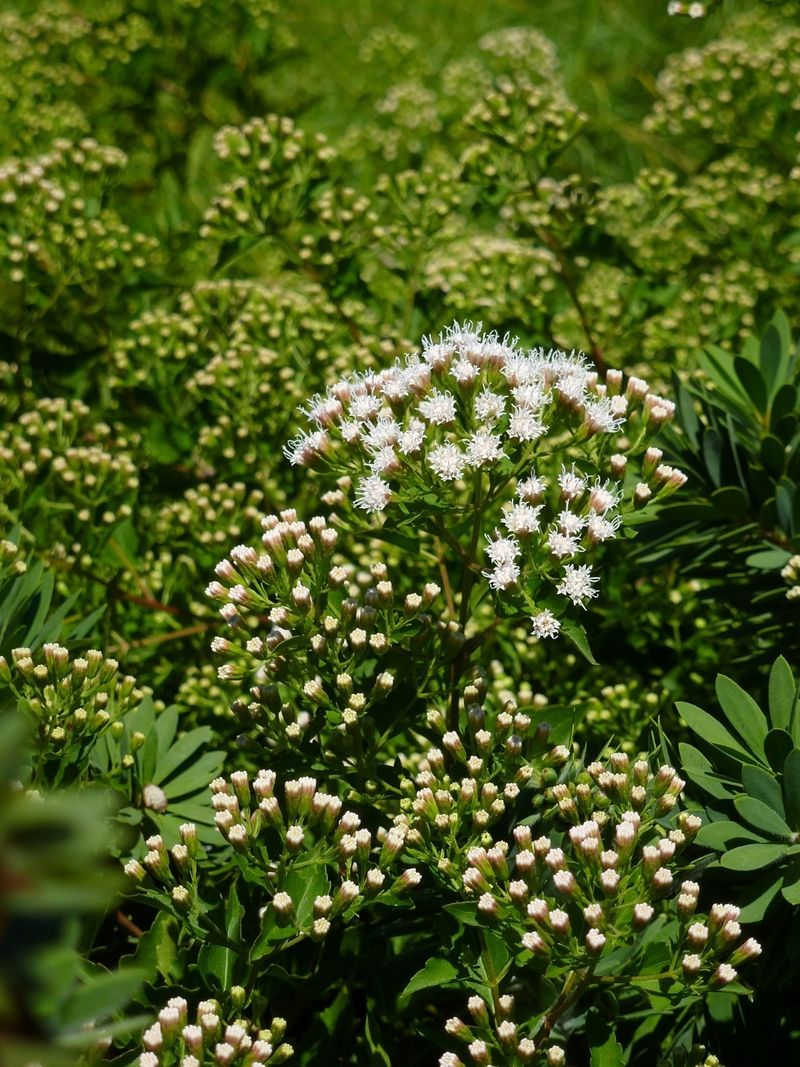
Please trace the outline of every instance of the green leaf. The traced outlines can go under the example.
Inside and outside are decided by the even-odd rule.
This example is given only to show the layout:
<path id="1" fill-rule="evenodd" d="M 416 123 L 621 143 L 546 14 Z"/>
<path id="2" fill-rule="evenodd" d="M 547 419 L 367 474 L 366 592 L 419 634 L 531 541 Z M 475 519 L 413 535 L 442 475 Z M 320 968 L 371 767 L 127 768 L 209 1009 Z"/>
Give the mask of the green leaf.
<path id="1" fill-rule="evenodd" d="M 748 567 L 759 570 L 774 571 L 780 570 L 788 561 L 791 557 L 791 553 L 782 549 L 770 548 L 755 552 L 747 556 L 745 561 Z"/>
<path id="2" fill-rule="evenodd" d="M 789 753 L 796 747 L 791 734 L 784 730 L 774 729 L 769 732 L 765 741 L 764 748 L 769 764 L 775 772 L 780 772 Z"/>
<path id="3" fill-rule="evenodd" d="M 201 975 L 213 983 L 220 992 L 226 992 L 233 983 L 233 970 L 241 952 L 234 947 L 226 945 L 205 944 L 199 953 L 198 964 Z M 244 909 L 239 899 L 237 882 L 233 882 L 229 890 L 225 908 L 225 933 L 230 942 L 239 943 L 241 936 L 241 924 L 244 913 Z"/>
<path id="4" fill-rule="evenodd" d="M 753 753 L 759 755 L 763 754 L 763 744 L 769 728 L 766 718 L 754 699 L 732 680 L 723 675 L 718 675 L 715 684 L 717 696 L 722 710 L 729 722 Z"/>
<path id="5" fill-rule="evenodd" d="M 679 713 L 690 729 L 706 742 L 747 762 L 752 762 L 751 755 L 725 728 L 720 722 L 708 713 L 692 704 L 681 702 L 676 702 L 676 707 Z"/>
<path id="6" fill-rule="evenodd" d="M 761 337 L 759 359 L 761 373 L 771 396 L 774 392 L 785 372 L 786 355 L 781 344 L 781 336 L 774 323 L 770 323 Z"/>
<path id="7" fill-rule="evenodd" d="M 719 780 L 713 773 L 713 767 L 709 760 L 698 750 L 689 744 L 682 742 L 678 746 L 681 759 L 681 767 L 687 778 L 714 798 L 721 800 L 731 799 L 732 794 Z"/>
<path id="8" fill-rule="evenodd" d="M 205 753 L 188 768 L 171 780 L 166 782 L 160 782 L 169 800 L 186 796 L 207 788 L 209 782 L 218 775 L 224 762 L 225 753 L 214 751 Z"/>
<path id="9" fill-rule="evenodd" d="M 726 851 L 730 846 L 731 842 L 760 842 L 764 840 L 747 827 L 729 820 L 721 820 L 704 824 L 697 837 L 698 844 L 720 851 Z"/>
<path id="10" fill-rule="evenodd" d="M 769 710 L 772 727 L 789 731 L 793 712 L 797 704 L 798 690 L 791 668 L 784 656 L 779 656 L 772 665 L 769 680 Z"/>
<path id="11" fill-rule="evenodd" d="M 735 357 L 734 362 L 734 371 L 742 384 L 744 392 L 755 406 L 759 412 L 765 412 L 767 407 L 767 389 L 763 378 L 757 367 L 742 357 Z"/>
<path id="12" fill-rule="evenodd" d="M 781 818 L 785 817 L 782 791 L 779 783 L 773 774 L 760 767 L 745 765 L 742 770 L 742 782 L 747 793 L 751 796 L 761 801 L 778 813 Z"/>
<path id="13" fill-rule="evenodd" d="M 426 962 L 425 966 L 412 977 L 400 994 L 400 998 L 407 998 L 420 991 L 447 984 L 453 981 L 458 975 L 457 969 L 448 959 L 433 957 Z"/>
<path id="14" fill-rule="evenodd" d="M 771 871 L 761 877 L 751 886 L 744 891 L 739 899 L 741 904 L 740 920 L 743 924 L 762 921 L 770 905 L 777 895 L 781 887 L 780 873 L 776 871 Z"/>
<path id="15" fill-rule="evenodd" d="M 159 783 L 164 781 L 199 749 L 204 745 L 208 746 L 213 738 L 213 730 L 208 726 L 196 728 L 190 731 L 173 744 L 159 761 L 155 769 L 154 780 Z"/>
<path id="16" fill-rule="evenodd" d="M 146 973 L 138 968 L 122 967 L 112 972 L 100 971 L 92 976 L 71 995 L 64 1009 L 62 1020 L 64 1026 L 77 1029 L 90 1022 L 98 1022 L 105 1019 L 128 1004 L 138 991 L 147 977 Z"/>
<path id="17" fill-rule="evenodd" d="M 788 845 L 763 843 L 765 844 L 751 844 L 738 847 L 722 855 L 720 862 L 721 866 L 727 869 L 737 871 L 748 871 L 760 869 L 778 861 L 786 855 L 788 850 Z"/>
<path id="18" fill-rule="evenodd" d="M 793 905 L 800 905 L 800 861 L 794 861 L 789 867 L 784 876 L 781 891 L 782 895 L 787 902 Z"/>
<path id="19" fill-rule="evenodd" d="M 623 1049 L 617 1040 L 613 1026 L 610 1022 L 602 1018 L 596 1011 L 592 1009 L 587 1019 L 587 1036 L 591 1050 L 591 1056 L 590 1061 L 591 1067 L 620 1067 L 624 1064 Z"/>
<path id="20" fill-rule="evenodd" d="M 290 870 L 284 882 L 283 889 L 291 896 L 294 906 L 294 914 L 298 927 L 302 929 L 310 925 L 313 918 L 313 903 L 316 898 L 327 894 L 330 887 L 329 879 L 326 867 L 322 864 L 295 870 Z"/>
<path id="21" fill-rule="evenodd" d="M 786 758 L 783 771 L 783 794 L 785 802 L 785 813 L 787 821 L 793 829 L 800 830 L 800 749 L 793 749 Z"/>
<path id="22" fill-rule="evenodd" d="M 574 645 L 589 663 L 593 665 L 598 665 L 591 651 L 585 629 L 582 625 L 571 619 L 561 619 L 561 630 Z"/>
<path id="23" fill-rule="evenodd" d="M 762 801 L 749 796 L 739 796 L 734 799 L 734 805 L 737 811 L 750 825 L 763 832 L 781 838 L 790 839 L 793 831 L 775 811 Z"/>

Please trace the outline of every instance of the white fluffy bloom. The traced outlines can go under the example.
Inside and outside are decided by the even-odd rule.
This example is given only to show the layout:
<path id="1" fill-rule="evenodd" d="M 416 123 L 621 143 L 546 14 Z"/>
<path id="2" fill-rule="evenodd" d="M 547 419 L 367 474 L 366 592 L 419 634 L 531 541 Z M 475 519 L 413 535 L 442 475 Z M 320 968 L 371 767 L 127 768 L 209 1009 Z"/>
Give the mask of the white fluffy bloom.
<path id="1" fill-rule="evenodd" d="M 390 417 L 380 417 L 363 435 L 364 446 L 371 450 L 378 450 L 396 443 L 400 431 L 400 427 L 396 420 Z"/>
<path id="2" fill-rule="evenodd" d="M 535 507 L 526 503 L 516 503 L 504 516 L 503 523 L 510 533 L 520 535 L 530 534 L 538 531 L 540 527 L 538 516 L 542 509 L 541 505 Z"/>
<path id="3" fill-rule="evenodd" d="M 558 526 L 562 533 L 569 535 L 574 535 L 581 532 L 587 526 L 587 520 L 582 516 L 575 513 L 566 508 L 561 511 L 557 518 Z"/>
<path id="4" fill-rule="evenodd" d="M 438 477 L 445 481 L 452 481 L 460 478 L 463 474 L 465 463 L 465 456 L 458 447 L 452 444 L 443 444 L 435 447 L 429 454 L 428 461 L 431 468 Z"/>
<path id="5" fill-rule="evenodd" d="M 518 408 L 525 409 L 535 412 L 540 410 L 550 400 L 550 393 L 538 382 L 530 382 L 516 387 L 511 391 Z"/>
<path id="6" fill-rule="evenodd" d="M 507 434 L 509 438 L 522 441 L 533 441 L 542 436 L 546 431 L 546 427 L 540 418 L 531 410 L 517 407 L 513 410 L 509 420 Z"/>
<path id="7" fill-rule="evenodd" d="M 581 547 L 576 537 L 563 533 L 557 528 L 551 528 L 547 536 L 547 543 L 551 553 L 555 558 L 559 559 L 576 554 L 577 552 L 581 551 Z"/>
<path id="8" fill-rule="evenodd" d="M 551 611 L 545 609 L 531 617 L 532 627 L 532 635 L 538 638 L 556 638 L 561 628 L 561 622 L 555 617 Z"/>
<path id="9" fill-rule="evenodd" d="M 614 538 L 621 522 L 620 518 L 617 516 L 611 519 L 603 515 L 595 514 L 591 514 L 587 522 L 587 536 L 590 541 L 598 543 Z"/>
<path id="10" fill-rule="evenodd" d="M 517 488 L 517 494 L 520 499 L 527 502 L 535 503 L 544 493 L 546 489 L 546 482 L 541 478 L 535 475 L 531 475 L 530 477 L 518 483 Z"/>
<path id="11" fill-rule="evenodd" d="M 616 407 L 612 402 L 614 398 L 603 397 L 592 400 L 586 404 L 585 413 L 585 424 L 591 433 L 614 433 L 621 428 L 625 421 L 625 417 L 616 413 Z"/>
<path id="12" fill-rule="evenodd" d="M 504 457 L 501 439 L 500 437 L 485 430 L 480 430 L 467 439 L 466 450 L 468 462 L 474 467 L 483 467 Z"/>
<path id="13" fill-rule="evenodd" d="M 370 463 L 370 468 L 372 473 L 379 474 L 389 472 L 396 472 L 399 468 L 399 463 L 394 450 L 390 445 L 377 450 Z"/>
<path id="14" fill-rule="evenodd" d="M 328 442 L 328 435 L 323 429 L 309 433 L 300 435 L 288 443 L 284 450 L 285 455 L 292 465 L 304 465 L 309 463 L 314 456 L 323 450 Z"/>
<path id="15" fill-rule="evenodd" d="M 487 572 L 483 572 L 485 577 L 488 579 L 490 587 L 495 590 L 504 590 L 514 585 L 519 577 L 520 571 L 520 567 L 514 562 L 503 562 L 496 565 L 493 571 Z"/>
<path id="16" fill-rule="evenodd" d="M 377 475 L 370 475 L 359 483 L 356 491 L 355 502 L 356 506 L 370 513 L 383 511 L 391 498 L 391 490 L 389 484 Z"/>
<path id="17" fill-rule="evenodd" d="M 591 565 L 577 566 L 567 564 L 564 570 L 564 577 L 557 587 L 557 592 L 570 599 L 575 605 L 585 607 L 585 601 L 598 595 L 598 591 L 593 584 L 599 580 L 593 575 Z"/>
<path id="18" fill-rule="evenodd" d="M 412 419 L 409 423 L 405 430 L 401 431 L 397 437 L 397 446 L 400 452 L 406 455 L 412 455 L 420 451 L 425 437 L 425 428 L 424 423 L 417 419 Z"/>
<path id="19" fill-rule="evenodd" d="M 428 397 L 419 403 L 419 413 L 432 424 L 441 425 L 452 423 L 456 416 L 456 405 L 454 396 L 448 392 L 434 390 Z"/>
<path id="20" fill-rule="evenodd" d="M 474 405 L 476 417 L 479 422 L 492 424 L 502 417 L 505 411 L 506 399 L 502 395 L 485 388 L 476 398 Z"/>
<path id="21" fill-rule="evenodd" d="M 349 413 L 352 419 L 359 421 L 365 421 L 375 417 L 381 409 L 381 403 L 380 399 L 373 395 L 365 393 L 354 396 L 351 400 L 349 407 Z"/>
<path id="22" fill-rule="evenodd" d="M 478 374 L 478 368 L 471 362 L 463 358 L 451 366 L 450 373 L 459 385 L 469 385 L 474 381 Z"/>
<path id="23" fill-rule="evenodd" d="M 515 538 L 511 537 L 499 537 L 494 540 L 487 538 L 488 542 L 486 553 L 492 563 L 497 565 L 514 562 L 519 555 L 520 551 L 519 544 Z"/>
<path id="24" fill-rule="evenodd" d="M 558 478 L 558 484 L 561 489 L 562 495 L 566 500 L 573 500 L 577 498 L 585 491 L 587 482 L 584 477 L 575 472 L 574 464 L 568 471 L 564 465 Z"/>

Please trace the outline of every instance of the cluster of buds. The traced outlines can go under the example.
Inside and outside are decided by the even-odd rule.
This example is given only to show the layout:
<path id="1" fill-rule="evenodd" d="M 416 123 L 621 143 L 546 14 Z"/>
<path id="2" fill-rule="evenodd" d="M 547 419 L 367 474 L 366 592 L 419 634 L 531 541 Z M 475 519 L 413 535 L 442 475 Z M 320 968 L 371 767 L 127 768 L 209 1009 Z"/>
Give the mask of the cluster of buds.
<path id="1" fill-rule="evenodd" d="M 325 176 L 336 153 L 321 134 L 311 135 L 297 129 L 292 118 L 269 114 L 264 118 L 253 118 L 239 127 L 225 126 L 214 137 L 214 152 L 237 175 L 225 184 L 204 215 L 200 233 L 203 238 L 219 239 L 226 236 L 273 231 L 293 220 L 307 202 L 313 187 Z"/>
<path id="2" fill-rule="evenodd" d="M 793 555 L 781 570 L 781 576 L 790 586 L 786 593 L 786 598 L 790 600 L 795 600 L 800 599 L 800 555 Z"/>
<path id="3" fill-rule="evenodd" d="M 10 664 L 0 655 L 0 682 L 9 686 L 19 701 L 19 707 L 31 717 L 36 725 L 40 745 L 47 756 L 67 758 L 73 763 L 80 763 L 82 746 L 88 749 L 101 732 L 109 728 L 119 737 L 123 730 L 122 717 L 139 704 L 145 694 L 132 676 L 120 675 L 117 661 L 106 657 L 99 650 L 91 649 L 82 656 L 71 658 L 67 648 L 56 643 L 46 643 L 37 652 L 25 647 L 13 649 Z"/>
<path id="4" fill-rule="evenodd" d="M 751 937 L 741 941 L 742 932 L 739 920 L 740 908 L 729 904 L 714 904 L 706 917 L 696 914 L 698 887 L 696 883 L 684 882 L 677 900 L 677 911 L 681 921 L 682 939 L 681 965 L 683 977 L 690 987 L 720 988 L 735 982 L 738 976 L 737 967 L 760 956 L 762 949 L 758 941 Z"/>
<path id="5" fill-rule="evenodd" d="M 206 595 L 224 602 L 219 612 L 235 633 L 246 631 L 248 636 L 242 643 L 223 637 L 214 638 L 212 649 L 228 659 L 219 669 L 220 679 L 253 680 L 248 699 L 232 705 L 245 722 L 255 722 L 279 744 L 297 745 L 310 729 L 317 733 L 325 723 L 343 736 L 363 730 L 370 707 L 386 697 L 395 685 L 395 675 L 381 665 L 389 654 L 427 640 L 435 630 L 429 608 L 441 590 L 435 584 L 426 585 L 420 594 L 410 594 L 398 603 L 386 566 L 378 563 L 360 575 L 352 567 L 334 563 L 332 558 L 339 535 L 322 515 L 303 523 L 292 509 L 263 519 L 262 551 L 240 544 L 216 568 L 217 579 L 208 586 Z"/>
<path id="6" fill-rule="evenodd" d="M 107 528 L 132 514 L 139 484 L 137 469 L 132 453 L 138 444 L 137 436 L 122 436 L 108 424 L 92 420 L 90 409 L 82 401 L 43 397 L 0 431 L 0 517 L 9 522 L 27 525 L 46 517 L 48 542 L 53 553 L 73 561 L 78 557 L 86 567 L 91 565 L 92 536 L 101 541 Z M 43 511 L 32 486 L 47 485 L 47 494 L 51 507 Z"/>
<path id="7" fill-rule="evenodd" d="M 197 883 L 197 862 L 200 855 L 197 826 L 193 823 L 184 823 L 179 828 L 180 841 L 168 849 L 161 835 L 153 835 L 145 840 L 146 851 L 141 861 L 133 858 L 124 863 L 124 872 L 134 883 L 147 885 L 148 876 L 157 889 L 168 893 L 171 906 L 178 915 L 194 914 L 198 906 Z M 146 790 L 158 787 L 145 787 Z"/>
<path id="8" fill-rule="evenodd" d="M 159 1013 L 157 1021 L 146 1029 L 142 1037 L 143 1050 L 138 1059 L 138 1067 L 254 1067 L 283 1064 L 292 1056 L 294 1048 L 284 1040 L 286 1020 L 275 1017 L 268 1027 L 260 1028 L 245 1018 L 238 1017 L 225 1024 L 221 1007 L 217 1000 L 205 1000 L 198 1003 L 193 1024 L 189 1022 L 189 1007 L 184 997 L 172 997 Z M 238 986 L 229 991 L 233 1002 L 243 1002 L 246 992 Z"/>
<path id="9" fill-rule="evenodd" d="M 284 782 L 282 802 L 276 794 L 276 773 L 263 769 L 251 780 L 245 771 L 234 772 L 229 779 L 219 778 L 210 784 L 216 826 L 251 874 L 259 869 L 271 901 L 267 910 L 278 926 L 286 926 L 318 942 L 326 937 L 332 920 L 345 912 L 352 916 L 369 902 L 414 889 L 421 879 L 414 867 L 392 874 L 406 846 L 403 828 L 379 829 L 375 835 L 362 824 L 359 814 L 343 809 L 341 798 L 318 790 L 315 778 L 305 777 Z M 331 891 L 315 898 L 309 915 L 298 914 L 295 901 L 284 885 L 295 863 L 306 869 L 312 864 L 325 868 Z"/>
<path id="10" fill-rule="evenodd" d="M 305 412 L 313 428 L 292 441 L 285 452 L 292 463 L 317 467 L 330 476 L 355 478 L 354 508 L 373 514 L 391 510 L 394 503 L 416 513 L 420 496 L 437 492 L 442 510 L 421 518 L 432 534 L 448 540 L 453 515 L 473 518 L 477 508 L 491 569 L 485 573 L 491 587 L 524 614 L 532 614 L 536 636 L 556 636 L 560 627 L 559 617 L 570 605 L 583 607 L 598 593 L 591 565 L 578 562 L 585 551 L 615 536 L 623 513 L 679 488 L 686 476 L 662 463 L 660 450 L 646 446 L 654 433 L 674 416 L 674 404 L 650 392 L 646 381 L 609 370 L 604 383 L 581 355 L 520 349 L 514 340 L 480 332 L 480 326 L 454 324 L 436 341 L 424 339 L 421 353 L 410 354 L 384 371 L 347 376 L 310 401 Z M 492 481 L 491 499 L 484 500 L 483 487 L 487 474 Z M 642 462 L 637 482 L 630 461 Z"/>
<path id="11" fill-rule="evenodd" d="M 501 995 L 492 1009 L 481 996 L 474 995 L 466 1002 L 470 1017 L 469 1023 L 458 1017 L 448 1019 L 444 1028 L 449 1036 L 465 1044 L 470 1063 L 477 1065 L 503 1064 L 512 1067 L 528 1064 L 538 1067 L 564 1067 L 566 1060 L 564 1049 L 559 1045 L 546 1039 L 535 1040 L 524 1033 L 524 1029 L 512 1020 L 516 1001 L 512 995 Z M 440 1057 L 439 1067 L 464 1067 L 464 1063 L 456 1054 L 449 1052 Z"/>
<path id="12" fill-rule="evenodd" d="M 550 728 L 547 722 L 534 726 L 529 715 L 516 709 L 513 701 L 507 701 L 495 715 L 479 702 L 487 694 L 480 678 L 466 687 L 464 695 L 466 726 L 461 730 L 449 730 L 439 709 L 428 710 L 427 725 L 441 735 L 441 747 L 432 747 L 416 764 L 414 776 L 401 783 L 405 794 L 396 823 L 408 829 L 408 853 L 426 863 L 444 884 L 456 887 L 460 884 L 463 856 L 470 847 L 490 843 L 489 828 L 506 815 L 523 793 L 535 801 L 544 799 L 540 790 L 557 782 L 559 769 L 569 758 L 569 749 L 548 743 Z"/>

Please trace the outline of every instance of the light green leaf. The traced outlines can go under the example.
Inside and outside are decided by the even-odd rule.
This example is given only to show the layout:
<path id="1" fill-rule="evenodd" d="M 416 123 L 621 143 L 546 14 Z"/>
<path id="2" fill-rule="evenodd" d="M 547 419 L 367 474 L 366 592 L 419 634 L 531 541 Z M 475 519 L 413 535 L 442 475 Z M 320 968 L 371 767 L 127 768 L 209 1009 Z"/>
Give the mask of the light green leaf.
<path id="1" fill-rule="evenodd" d="M 792 835 L 791 829 L 781 817 L 775 811 L 762 801 L 749 796 L 739 796 L 734 799 L 734 805 L 737 811 L 746 822 L 767 834 L 781 838 L 790 839 Z"/>
<path id="2" fill-rule="evenodd" d="M 720 722 L 708 713 L 692 704 L 681 702 L 676 702 L 676 707 L 679 713 L 691 730 L 708 743 L 747 762 L 753 762 L 753 757 L 725 728 Z"/>
<path id="3" fill-rule="evenodd" d="M 769 729 L 767 719 L 753 698 L 732 680 L 723 675 L 718 675 L 715 687 L 721 709 L 730 723 L 751 751 L 760 756 L 763 755 L 763 743 Z"/>
<path id="4" fill-rule="evenodd" d="M 592 653 L 589 644 L 587 635 L 584 627 L 580 624 L 571 619 L 561 619 L 561 630 L 590 664 L 597 665 L 597 662 Z"/>
<path id="5" fill-rule="evenodd" d="M 723 854 L 720 860 L 721 866 L 729 870 L 742 871 L 750 871 L 760 869 L 778 861 L 787 854 L 788 846 L 780 844 L 766 844 L 751 844 L 738 847 Z"/>
<path id="6" fill-rule="evenodd" d="M 782 656 L 776 659 L 770 671 L 769 684 L 769 709 L 772 727 L 789 731 L 793 712 L 797 699 L 798 691 L 792 671 L 786 659 Z"/>

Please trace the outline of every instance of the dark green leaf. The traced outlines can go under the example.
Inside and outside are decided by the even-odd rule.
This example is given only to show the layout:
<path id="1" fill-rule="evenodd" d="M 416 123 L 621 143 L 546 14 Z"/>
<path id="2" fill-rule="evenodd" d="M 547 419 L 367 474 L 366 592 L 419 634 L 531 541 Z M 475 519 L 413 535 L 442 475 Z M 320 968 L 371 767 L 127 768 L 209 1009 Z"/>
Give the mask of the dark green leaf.
<path id="1" fill-rule="evenodd" d="M 221 992 L 227 991 L 233 983 L 233 974 L 235 965 L 240 953 L 233 945 L 210 944 L 203 945 L 198 958 L 198 966 L 201 974 Z M 225 906 L 225 935 L 234 945 L 241 940 L 241 924 L 244 913 L 244 909 L 239 899 L 237 883 L 233 882 L 229 890 Z"/>
<path id="2" fill-rule="evenodd" d="M 704 823 L 698 835 L 697 840 L 699 844 L 720 851 L 725 851 L 735 842 L 741 843 L 746 842 L 755 843 L 764 841 L 756 833 L 741 824 L 726 820 L 721 820 L 716 822 Z"/>
<path id="3" fill-rule="evenodd" d="M 742 781 L 747 794 L 761 801 L 776 812 L 781 818 L 785 817 L 783 798 L 780 786 L 774 774 L 760 767 L 745 765 L 742 770 Z"/>
<path id="4" fill-rule="evenodd" d="M 789 903 L 793 905 L 800 905 L 800 861 L 795 860 L 789 867 L 784 876 L 781 892 L 784 898 Z"/>
<path id="5" fill-rule="evenodd" d="M 691 704 L 683 702 L 676 702 L 676 707 L 679 713 L 691 730 L 706 742 L 751 763 L 752 759 L 750 754 L 722 725 L 719 721 L 708 713 Z"/>
<path id="6" fill-rule="evenodd" d="M 770 871 L 745 890 L 739 899 L 741 903 L 740 921 L 744 923 L 758 922 L 762 919 L 781 888 L 781 881 L 779 871 Z"/>
<path id="7" fill-rule="evenodd" d="M 774 729 L 769 731 L 764 744 L 764 749 L 770 766 L 777 772 L 781 771 L 786 758 L 795 745 L 791 734 L 784 730 Z"/>

